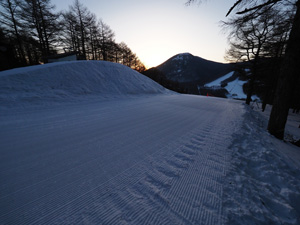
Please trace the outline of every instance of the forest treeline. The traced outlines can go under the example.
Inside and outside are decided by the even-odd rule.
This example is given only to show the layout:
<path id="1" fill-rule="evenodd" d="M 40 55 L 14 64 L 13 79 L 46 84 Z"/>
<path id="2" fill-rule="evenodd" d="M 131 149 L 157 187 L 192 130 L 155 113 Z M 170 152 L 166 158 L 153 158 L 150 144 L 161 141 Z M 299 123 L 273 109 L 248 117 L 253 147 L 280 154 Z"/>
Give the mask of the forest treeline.
<path id="1" fill-rule="evenodd" d="M 68 10 L 56 12 L 55 7 L 50 0 L 1 0 L 0 3 L 0 70 L 4 70 L 12 68 L 39 64 L 48 62 L 48 58 L 59 53 L 73 52 L 77 53 L 78 59 L 87 60 L 101 60 L 110 61 L 123 64 L 136 70 L 142 72 L 146 68 L 136 55 L 124 42 L 118 43 L 115 40 L 115 34 L 113 30 L 86 7 L 78 0 L 75 0 Z"/>

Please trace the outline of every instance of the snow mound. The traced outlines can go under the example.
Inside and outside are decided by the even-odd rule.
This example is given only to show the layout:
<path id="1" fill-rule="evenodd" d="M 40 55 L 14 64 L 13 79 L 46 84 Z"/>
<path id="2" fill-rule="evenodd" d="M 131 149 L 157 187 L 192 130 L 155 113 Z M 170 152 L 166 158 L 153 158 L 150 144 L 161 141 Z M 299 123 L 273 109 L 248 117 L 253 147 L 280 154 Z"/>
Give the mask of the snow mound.
<path id="1" fill-rule="evenodd" d="M 166 93 L 167 90 L 155 82 L 124 65 L 109 62 L 99 61 L 75 61 L 71 62 L 61 62 L 15 69 L 6 71 L 0 72 L 0 102 L 3 104 L 11 104 L 23 102 L 51 101 L 66 100 L 76 100 L 88 95 L 106 98 L 142 94 L 153 94 Z"/>
<path id="2" fill-rule="evenodd" d="M 299 158 L 299 150 L 297 147 L 279 140 L 272 136 L 267 131 L 267 121 L 257 112 L 251 111 L 249 107 L 240 122 L 234 121 L 242 126 L 233 136 L 234 138 L 230 148 L 232 151 L 229 170 L 226 174 L 226 181 L 229 185 L 225 186 L 223 195 L 224 201 L 223 205 L 227 220 L 226 224 L 270 224 L 274 225 L 287 224 L 300 224 L 300 191 L 299 193 L 300 181 Z"/>

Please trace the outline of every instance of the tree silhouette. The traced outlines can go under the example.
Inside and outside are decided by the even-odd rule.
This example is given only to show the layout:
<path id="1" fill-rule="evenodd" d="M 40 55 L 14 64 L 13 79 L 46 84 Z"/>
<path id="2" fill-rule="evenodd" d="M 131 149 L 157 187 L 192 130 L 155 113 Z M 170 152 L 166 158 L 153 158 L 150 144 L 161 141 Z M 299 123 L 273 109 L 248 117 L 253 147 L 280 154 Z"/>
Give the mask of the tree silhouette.
<path id="1" fill-rule="evenodd" d="M 78 0 L 74 1 L 67 11 L 56 13 L 54 11 L 55 6 L 51 4 L 51 0 L 0 0 L 0 32 L 1 50 L 0 55 L 3 63 L 9 59 L 8 63 L 0 67 L 1 70 L 22 66 L 38 64 L 42 62 L 47 63 L 48 56 L 66 51 L 74 51 L 79 55 L 78 59 L 91 60 L 105 60 L 124 64 L 138 71 L 145 71 L 145 66 L 125 43 L 115 43 L 115 32 L 102 20 L 98 20 L 95 14 L 94 14 Z"/>
<path id="2" fill-rule="evenodd" d="M 226 59 L 231 62 L 244 61 L 248 61 L 251 67 L 250 80 L 248 86 L 246 104 L 250 104 L 251 99 L 254 89 L 254 85 L 257 79 L 257 69 L 259 61 L 264 57 L 277 57 L 279 52 L 278 49 L 279 45 L 282 50 L 282 43 L 284 43 L 283 37 L 286 37 L 286 33 L 290 31 L 289 21 L 290 17 L 285 13 L 281 13 L 280 10 L 273 8 L 262 14 L 259 13 L 258 15 L 254 13 L 243 15 L 239 17 L 235 17 L 226 22 L 223 22 L 224 28 L 232 30 L 231 31 L 228 38 L 229 39 L 230 49 L 226 53 Z"/>
<path id="3" fill-rule="evenodd" d="M 23 66 L 27 64 L 24 49 L 24 45 L 21 37 L 22 35 L 22 24 L 18 21 L 20 21 L 20 12 L 21 14 L 20 2 L 13 0 L 4 0 L 0 2 L 0 21 L 2 25 L 2 27 L 1 25 L 3 36 L 6 32 L 7 35 L 5 36 L 10 37 L 10 41 L 16 46 L 16 55 L 17 55 L 16 59 L 20 61 L 20 65 L 24 65 Z"/>
<path id="4" fill-rule="evenodd" d="M 296 8 L 296 12 L 293 20 L 291 32 L 290 32 L 284 57 L 281 67 L 273 105 L 268 125 L 268 130 L 271 134 L 280 139 L 284 139 L 284 132 L 289 110 L 291 106 L 292 101 L 294 92 L 299 79 L 299 74 L 298 67 L 300 63 L 300 1 L 291 1 L 294 2 Z M 288 0 L 260 0 L 253 1 L 241 0 L 237 0 L 233 6 L 228 10 L 227 16 L 231 14 L 235 9 L 239 10 L 235 13 L 238 15 L 242 15 L 248 13 L 258 13 L 263 14 L 278 4 L 282 4 L 283 6 L 291 2 Z M 198 0 L 188 0 L 186 4 L 192 4 L 190 3 L 195 2 Z"/>
<path id="5" fill-rule="evenodd" d="M 39 47 L 42 54 L 42 60 L 47 63 L 47 57 L 55 52 L 55 45 L 57 41 L 57 35 L 59 31 L 58 18 L 58 14 L 54 13 L 55 6 L 52 5 L 50 0 L 23 0 L 21 4 L 22 11 L 21 14 L 22 18 L 21 19 L 24 26 L 26 30 L 26 36 L 33 37 L 37 39 L 39 43 Z"/>

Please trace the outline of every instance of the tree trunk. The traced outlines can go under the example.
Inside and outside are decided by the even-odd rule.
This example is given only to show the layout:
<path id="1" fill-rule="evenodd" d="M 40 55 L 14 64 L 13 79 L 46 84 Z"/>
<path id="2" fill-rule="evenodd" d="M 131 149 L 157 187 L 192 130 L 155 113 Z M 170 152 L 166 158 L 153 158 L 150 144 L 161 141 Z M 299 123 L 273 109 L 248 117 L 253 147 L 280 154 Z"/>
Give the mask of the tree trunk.
<path id="1" fill-rule="evenodd" d="M 254 84 L 255 78 L 253 73 L 249 82 L 247 93 L 246 104 L 249 105 L 250 105 L 251 100 L 252 100 L 251 98 L 253 94 L 254 86 Z"/>
<path id="2" fill-rule="evenodd" d="M 258 52 L 256 56 L 255 57 L 252 67 L 252 73 L 249 83 L 247 93 L 246 104 L 249 105 L 250 105 L 250 103 L 252 99 L 251 97 L 252 97 L 254 90 L 254 85 L 256 80 L 257 66 L 258 56 L 257 56 L 259 53 L 259 49 Z"/>
<path id="3" fill-rule="evenodd" d="M 48 63 L 48 58 L 47 58 L 49 55 L 50 49 L 48 37 L 47 32 L 47 27 L 45 21 L 43 10 L 41 6 L 41 5 L 40 1 L 37 1 L 40 17 L 40 19 L 42 23 L 41 32 L 43 33 L 44 39 L 44 50 L 45 54 L 44 61 L 46 63 Z"/>
<path id="4" fill-rule="evenodd" d="M 86 56 L 85 41 L 85 36 L 84 27 L 81 16 L 81 13 L 79 17 L 80 21 L 80 25 L 81 39 L 82 49 L 83 59 L 86 60 Z"/>
<path id="5" fill-rule="evenodd" d="M 22 65 L 25 66 L 27 64 L 24 51 L 23 49 L 23 45 L 19 34 L 16 21 L 13 9 L 12 10 L 12 5 L 11 1 L 7 1 L 8 6 L 12 22 L 13 22 L 14 30 L 18 45 L 18 52 L 20 55 Z"/>
<path id="6" fill-rule="evenodd" d="M 297 9 L 292 28 L 288 42 L 286 51 L 282 66 L 280 72 L 279 78 L 276 91 L 268 126 L 268 130 L 271 134 L 280 139 L 284 139 L 284 132 L 285 126 L 287 119 L 293 93 L 299 77 L 300 54 L 300 1 L 298 0 L 296 4 L 297 5 Z"/>

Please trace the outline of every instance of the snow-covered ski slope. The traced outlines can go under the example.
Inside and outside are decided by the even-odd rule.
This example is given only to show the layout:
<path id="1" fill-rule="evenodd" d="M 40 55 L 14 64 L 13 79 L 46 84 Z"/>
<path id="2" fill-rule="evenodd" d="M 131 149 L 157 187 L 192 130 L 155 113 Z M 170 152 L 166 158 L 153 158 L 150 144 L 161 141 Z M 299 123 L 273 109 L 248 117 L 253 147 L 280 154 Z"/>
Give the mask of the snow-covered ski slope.
<path id="1" fill-rule="evenodd" d="M 299 224 L 300 181 L 299 168 L 283 151 L 277 151 L 277 145 L 297 153 L 293 146 L 278 142 L 264 131 L 261 117 L 248 109 L 238 101 L 206 97 L 174 94 L 140 75 L 141 82 L 149 83 L 149 87 L 136 85 L 134 96 L 127 85 L 137 82 L 128 69 L 127 83 L 118 83 L 117 89 L 127 91 L 109 94 L 109 84 L 104 99 L 99 92 L 80 95 L 80 100 L 75 100 L 77 95 L 70 90 L 66 90 L 72 100 L 70 104 L 66 99 L 56 99 L 55 90 L 51 100 L 38 92 L 39 99 L 24 99 L 20 91 L 14 99 L 15 106 L 7 101 L 2 102 L 0 122 L 0 224 L 173 224 Z M 100 64 L 96 67 L 104 73 L 108 68 L 111 72 L 115 71 L 115 64 Z M 90 65 L 86 62 L 79 62 L 87 75 Z M 108 82 L 115 84 L 114 79 L 121 80 L 113 74 Z M 55 70 L 56 65 L 50 65 L 52 72 L 63 75 Z M 3 96 L 11 94 L 5 89 Z M 102 79 L 108 79 L 108 72 Z M 30 86 L 26 78 L 23 82 Z M 123 66 L 117 65 L 121 72 Z M 32 88 L 37 88 L 33 81 Z M 78 65 L 72 63 L 73 69 Z"/>
<path id="2" fill-rule="evenodd" d="M 246 99 L 247 95 L 245 94 L 243 90 L 243 85 L 248 82 L 246 81 L 239 80 L 239 78 L 236 78 L 235 80 L 228 82 L 224 88 L 228 91 L 229 95 L 228 93 L 227 98 L 240 99 Z M 211 82 L 204 85 L 206 87 L 217 88 L 215 89 L 221 88 L 221 86 L 222 82 L 229 78 L 233 76 L 234 72 L 233 71 L 221 77 L 216 80 Z M 256 96 L 252 96 L 252 99 L 260 99 Z"/>
<path id="3" fill-rule="evenodd" d="M 204 86 L 208 87 L 212 87 L 216 86 L 220 87 L 222 82 L 223 81 L 231 77 L 234 73 L 234 71 L 233 71 L 231 72 L 230 72 L 227 74 L 211 82 L 204 85 Z"/>

